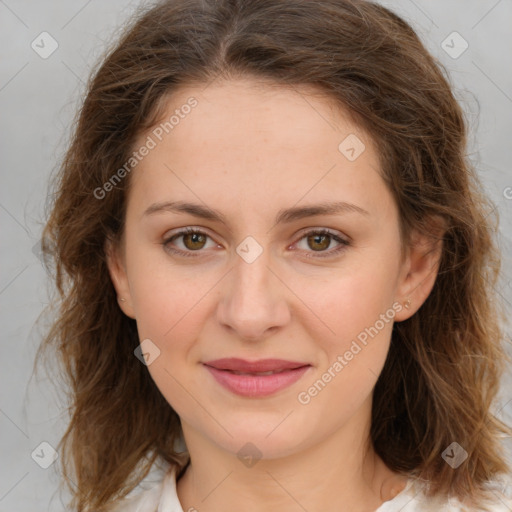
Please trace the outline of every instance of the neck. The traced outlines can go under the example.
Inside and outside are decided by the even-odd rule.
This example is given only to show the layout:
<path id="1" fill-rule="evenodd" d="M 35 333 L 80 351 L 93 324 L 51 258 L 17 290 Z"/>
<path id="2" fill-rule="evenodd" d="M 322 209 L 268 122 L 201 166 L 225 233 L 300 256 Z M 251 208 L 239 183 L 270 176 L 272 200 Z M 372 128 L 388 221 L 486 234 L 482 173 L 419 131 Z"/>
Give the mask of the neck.
<path id="1" fill-rule="evenodd" d="M 348 425 L 335 432 L 320 443 L 278 458 L 268 459 L 263 458 L 251 465 L 242 463 L 237 454 L 224 449 L 207 438 L 184 422 L 183 430 L 190 457 L 190 465 L 177 483 L 177 492 L 184 511 L 217 512 L 227 510 L 243 510 L 247 512 L 262 512 L 270 510 L 289 512 L 321 510 L 325 512 L 355 511 L 373 512 L 385 501 L 392 498 L 397 492 L 397 487 L 404 487 L 406 480 L 390 471 L 375 453 L 369 440 L 369 428 L 356 430 Z"/>

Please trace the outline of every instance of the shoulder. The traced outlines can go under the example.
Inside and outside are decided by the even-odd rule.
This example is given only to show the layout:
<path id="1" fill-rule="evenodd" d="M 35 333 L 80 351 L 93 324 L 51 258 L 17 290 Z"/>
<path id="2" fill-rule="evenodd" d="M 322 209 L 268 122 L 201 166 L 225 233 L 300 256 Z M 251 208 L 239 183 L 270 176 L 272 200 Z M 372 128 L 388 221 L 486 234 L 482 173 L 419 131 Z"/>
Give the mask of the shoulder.
<path id="1" fill-rule="evenodd" d="M 109 512 L 154 512 L 157 510 L 161 496 L 162 485 L 161 483 L 156 485 L 151 489 L 143 491 L 134 496 L 117 501 L 113 508 L 109 509 Z"/>
<path id="2" fill-rule="evenodd" d="M 490 498 L 488 505 L 487 505 L 492 512 L 512 512 L 512 475 L 506 475 L 495 479 L 495 480 L 488 482 L 486 487 L 489 492 Z"/>
<path id="3" fill-rule="evenodd" d="M 512 512 L 512 479 L 505 477 L 488 482 L 486 488 L 488 491 L 488 498 L 479 509 L 471 508 L 455 498 L 445 499 L 426 497 L 425 492 L 425 485 L 416 481 L 411 479 L 404 490 L 393 499 L 384 503 L 376 512 L 485 512 Z"/>
<path id="4" fill-rule="evenodd" d="M 175 468 L 169 468 L 166 473 L 161 474 L 159 478 L 148 481 L 143 485 L 130 493 L 129 497 L 117 501 L 108 512 L 157 512 L 183 512 L 177 496 L 176 485 L 176 472 Z"/>

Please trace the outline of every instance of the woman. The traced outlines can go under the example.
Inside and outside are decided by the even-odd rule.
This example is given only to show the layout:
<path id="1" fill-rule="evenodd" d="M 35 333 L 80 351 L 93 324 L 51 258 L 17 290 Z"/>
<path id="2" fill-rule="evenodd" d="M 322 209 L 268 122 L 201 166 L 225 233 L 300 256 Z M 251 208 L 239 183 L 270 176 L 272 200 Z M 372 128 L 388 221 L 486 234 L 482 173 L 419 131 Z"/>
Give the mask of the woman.
<path id="1" fill-rule="evenodd" d="M 409 25 L 385 8 L 362 0 L 290 1 L 207 1 L 163 1 L 135 20 L 92 78 L 69 150 L 62 166 L 56 198 L 45 232 L 45 249 L 55 257 L 62 310 L 42 348 L 57 346 L 71 384 L 72 418 L 62 443 L 66 477 L 72 484 L 75 510 L 211 511 L 226 510 L 380 510 L 508 510 L 504 476 L 509 472 L 498 438 L 510 430 L 491 413 L 504 361 L 498 310 L 491 292 L 499 271 L 488 204 L 465 157 L 466 129 L 461 111 L 442 72 Z M 154 487 L 133 498 L 122 500 L 158 461 L 164 463 L 165 476 Z"/>

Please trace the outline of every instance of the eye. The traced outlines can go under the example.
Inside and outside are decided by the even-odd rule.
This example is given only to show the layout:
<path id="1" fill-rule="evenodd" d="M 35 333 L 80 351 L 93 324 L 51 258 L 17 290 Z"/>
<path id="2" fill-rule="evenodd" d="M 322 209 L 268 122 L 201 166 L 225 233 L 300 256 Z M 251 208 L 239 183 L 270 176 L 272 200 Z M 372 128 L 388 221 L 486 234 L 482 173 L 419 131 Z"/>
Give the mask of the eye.
<path id="1" fill-rule="evenodd" d="M 211 237 L 204 232 L 196 228 L 187 227 L 175 233 L 171 236 L 165 239 L 162 244 L 166 251 L 180 256 L 191 257 L 199 256 L 202 249 L 206 248 L 207 242 Z M 350 245 L 349 241 L 326 229 L 308 231 L 298 241 L 305 240 L 307 245 L 312 251 L 302 248 L 300 250 L 311 253 L 305 255 L 306 257 L 313 258 L 329 257 L 334 256 L 343 251 L 346 247 Z M 183 248 L 176 248 L 173 244 L 177 239 L 182 239 Z M 337 248 L 326 251 L 332 243 L 332 240 L 339 244 Z M 218 247 L 218 244 L 212 244 Z M 312 252 L 319 254 L 311 254 Z"/>
<path id="2" fill-rule="evenodd" d="M 166 251 L 176 254 L 188 257 L 193 257 L 197 255 L 193 252 L 199 252 L 205 247 L 207 239 L 211 237 L 204 232 L 194 228 L 186 228 L 163 240 L 163 245 Z M 177 249 L 172 246 L 172 242 L 182 237 L 182 242 L 185 249 Z"/>
<path id="3" fill-rule="evenodd" d="M 306 240 L 307 247 L 311 248 L 313 253 L 322 253 L 320 254 L 313 254 L 305 249 L 309 254 L 304 255 L 309 258 L 328 257 L 334 256 L 345 250 L 346 247 L 350 245 L 349 241 L 342 238 L 336 234 L 326 229 L 308 231 L 299 241 Z M 334 249 L 327 251 L 326 250 L 331 244 L 333 240 L 340 245 Z"/>

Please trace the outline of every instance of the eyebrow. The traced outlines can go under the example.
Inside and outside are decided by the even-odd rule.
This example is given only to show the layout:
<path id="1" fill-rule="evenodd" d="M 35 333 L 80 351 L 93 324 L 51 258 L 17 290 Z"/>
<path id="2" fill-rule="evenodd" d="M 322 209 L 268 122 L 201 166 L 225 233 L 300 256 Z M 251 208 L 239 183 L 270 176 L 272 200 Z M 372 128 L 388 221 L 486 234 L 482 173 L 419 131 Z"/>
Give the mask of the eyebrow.
<path id="1" fill-rule="evenodd" d="M 364 215 L 371 215 L 368 211 L 354 204 L 345 202 L 330 202 L 326 203 L 316 204 L 299 207 L 293 207 L 285 209 L 281 209 L 277 214 L 275 220 L 275 224 L 288 223 L 314 216 L 323 215 L 331 215 L 349 213 L 356 213 Z M 143 217 L 163 212 L 185 213 L 208 220 L 219 222 L 228 226 L 227 218 L 220 212 L 205 205 L 180 201 L 170 201 L 151 204 L 143 213 Z"/>

